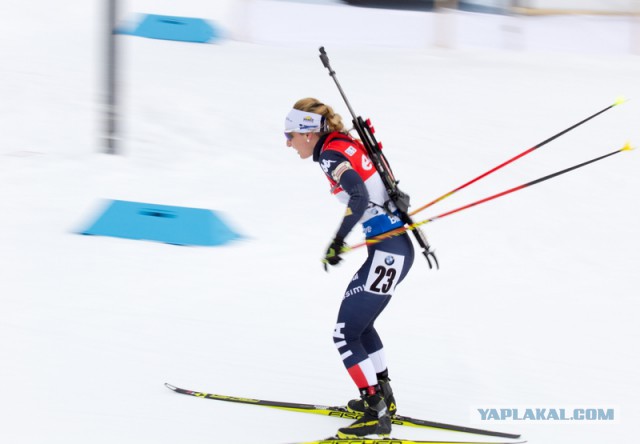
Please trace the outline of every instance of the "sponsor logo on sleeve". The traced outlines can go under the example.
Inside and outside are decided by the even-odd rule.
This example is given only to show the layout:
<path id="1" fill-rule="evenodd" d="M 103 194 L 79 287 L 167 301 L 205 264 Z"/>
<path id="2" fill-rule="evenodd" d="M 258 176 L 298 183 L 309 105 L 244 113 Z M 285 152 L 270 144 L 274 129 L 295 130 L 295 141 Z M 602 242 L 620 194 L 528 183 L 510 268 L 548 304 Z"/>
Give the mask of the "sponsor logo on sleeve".
<path id="1" fill-rule="evenodd" d="M 328 174 L 329 170 L 330 169 L 332 164 L 336 162 L 337 161 L 330 160 L 326 160 L 326 159 L 321 161 L 321 167 L 325 173 L 326 174 Z"/>

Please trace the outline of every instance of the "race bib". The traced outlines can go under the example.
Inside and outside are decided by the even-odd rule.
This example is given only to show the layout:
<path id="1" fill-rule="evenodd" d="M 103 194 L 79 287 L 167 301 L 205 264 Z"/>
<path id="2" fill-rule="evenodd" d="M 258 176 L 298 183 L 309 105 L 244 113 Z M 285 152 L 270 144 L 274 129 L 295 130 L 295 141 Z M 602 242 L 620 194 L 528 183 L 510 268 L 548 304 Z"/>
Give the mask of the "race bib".
<path id="1" fill-rule="evenodd" d="M 392 295 L 402 272 L 404 263 L 404 256 L 381 251 L 375 251 L 372 262 L 365 286 L 366 290 L 374 294 L 387 295 Z"/>

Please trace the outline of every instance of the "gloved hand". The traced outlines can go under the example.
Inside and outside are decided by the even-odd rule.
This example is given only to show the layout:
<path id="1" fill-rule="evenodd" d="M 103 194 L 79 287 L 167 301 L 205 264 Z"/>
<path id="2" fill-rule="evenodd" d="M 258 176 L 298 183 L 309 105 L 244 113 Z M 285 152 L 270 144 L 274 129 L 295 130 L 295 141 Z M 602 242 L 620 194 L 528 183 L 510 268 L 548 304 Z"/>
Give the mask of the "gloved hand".
<path id="1" fill-rule="evenodd" d="M 326 252 L 323 261 L 325 271 L 328 271 L 328 265 L 334 266 L 338 264 L 342 259 L 340 255 L 344 250 L 345 243 L 343 239 L 339 237 L 333 239 Z"/>

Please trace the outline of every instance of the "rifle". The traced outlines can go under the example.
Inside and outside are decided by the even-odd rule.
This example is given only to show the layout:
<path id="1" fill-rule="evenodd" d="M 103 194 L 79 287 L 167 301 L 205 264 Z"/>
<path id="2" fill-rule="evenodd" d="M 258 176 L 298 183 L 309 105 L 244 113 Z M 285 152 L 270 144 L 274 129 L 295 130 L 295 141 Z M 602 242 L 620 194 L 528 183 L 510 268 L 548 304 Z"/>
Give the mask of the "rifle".
<path id="1" fill-rule="evenodd" d="M 390 199 L 385 204 L 385 209 L 389 214 L 393 214 L 390 202 L 395 206 L 403 223 L 410 226 L 415 225 L 409 214 L 410 196 L 398 188 L 398 183 L 382 150 L 382 144 L 377 141 L 374 135 L 375 131 L 369 118 L 365 121 L 361 116 L 356 116 L 340 84 L 337 79 L 335 71 L 331 68 L 328 56 L 324 47 L 319 47 L 320 59 L 334 81 L 353 119 L 353 124 L 372 163 L 379 174 L 382 180 Z M 412 232 L 422 250 L 431 270 L 434 264 L 439 270 L 439 263 L 424 234 L 417 226 Z"/>

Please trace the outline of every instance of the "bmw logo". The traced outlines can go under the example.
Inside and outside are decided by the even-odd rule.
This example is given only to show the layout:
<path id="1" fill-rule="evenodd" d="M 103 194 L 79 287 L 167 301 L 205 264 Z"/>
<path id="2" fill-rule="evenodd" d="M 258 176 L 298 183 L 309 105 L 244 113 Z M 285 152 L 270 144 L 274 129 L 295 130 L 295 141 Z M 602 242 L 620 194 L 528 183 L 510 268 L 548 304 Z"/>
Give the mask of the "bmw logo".
<path id="1" fill-rule="evenodd" d="M 394 256 L 387 256 L 385 259 L 385 264 L 390 266 L 394 264 L 395 260 L 393 257 Z"/>

